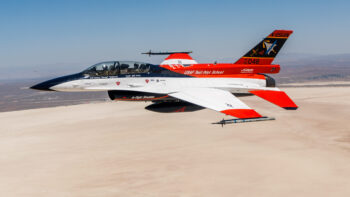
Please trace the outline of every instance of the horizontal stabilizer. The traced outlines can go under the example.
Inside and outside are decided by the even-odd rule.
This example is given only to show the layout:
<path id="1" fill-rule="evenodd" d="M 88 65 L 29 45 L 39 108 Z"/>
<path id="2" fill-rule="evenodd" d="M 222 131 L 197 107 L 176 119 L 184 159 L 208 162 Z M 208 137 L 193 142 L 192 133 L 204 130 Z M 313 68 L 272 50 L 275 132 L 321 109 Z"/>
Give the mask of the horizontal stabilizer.
<path id="1" fill-rule="evenodd" d="M 286 93 L 282 91 L 264 90 L 255 90 L 249 92 L 270 102 L 283 108 L 289 110 L 294 110 L 298 108 L 298 107 L 289 97 Z"/>

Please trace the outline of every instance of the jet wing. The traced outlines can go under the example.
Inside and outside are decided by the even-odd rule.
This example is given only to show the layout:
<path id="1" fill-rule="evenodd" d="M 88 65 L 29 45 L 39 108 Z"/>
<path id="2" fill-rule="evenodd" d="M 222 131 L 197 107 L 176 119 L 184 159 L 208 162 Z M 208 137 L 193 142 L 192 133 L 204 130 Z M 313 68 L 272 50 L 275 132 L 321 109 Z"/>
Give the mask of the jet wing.
<path id="1" fill-rule="evenodd" d="M 185 101 L 207 108 L 224 113 L 224 114 L 232 116 L 243 119 L 248 118 L 258 118 L 262 116 L 248 106 L 228 91 L 212 88 L 190 88 L 192 89 L 187 89 L 172 93 L 169 94 L 169 96 Z"/>
<path id="2" fill-rule="evenodd" d="M 161 64 L 162 65 L 174 65 L 181 64 L 179 65 L 186 64 L 199 64 L 187 53 L 183 53 L 179 52 L 181 53 L 173 53 L 168 56 Z"/>

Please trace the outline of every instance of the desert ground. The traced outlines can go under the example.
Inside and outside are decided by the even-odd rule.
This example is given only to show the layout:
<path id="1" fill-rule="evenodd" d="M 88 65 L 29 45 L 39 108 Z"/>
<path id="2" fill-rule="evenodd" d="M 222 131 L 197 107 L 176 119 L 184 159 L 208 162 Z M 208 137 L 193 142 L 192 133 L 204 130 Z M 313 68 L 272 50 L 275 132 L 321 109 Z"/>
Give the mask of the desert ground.
<path id="1" fill-rule="evenodd" d="M 307 88 L 283 88 L 300 107 L 295 111 L 287 111 L 256 97 L 240 98 L 263 115 L 275 117 L 273 121 L 234 124 L 223 126 L 210 124 L 228 117 L 215 111 L 207 110 L 184 113 L 159 113 L 143 110 L 148 103 L 124 102 L 106 102 L 7 112 L 0 113 L 0 196 L 8 197 L 17 196 L 91 197 L 100 196 L 172 197 L 235 196 L 284 197 L 307 196 L 350 196 L 350 87 L 329 87 Z"/>

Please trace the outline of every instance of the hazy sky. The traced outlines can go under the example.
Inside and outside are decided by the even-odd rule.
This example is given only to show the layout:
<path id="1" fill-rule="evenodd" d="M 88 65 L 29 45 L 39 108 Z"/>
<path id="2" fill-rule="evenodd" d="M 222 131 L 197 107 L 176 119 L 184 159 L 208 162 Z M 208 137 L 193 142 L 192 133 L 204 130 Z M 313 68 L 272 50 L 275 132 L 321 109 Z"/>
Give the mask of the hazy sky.
<path id="1" fill-rule="evenodd" d="M 202 0 L 194 1 L 188 0 L 156 1 L 152 0 L 138 1 L 105 1 L 101 0 L 91 1 L 86 0 L 52 1 L 23 1 L 0 1 L 0 67 L 36 67 L 40 65 L 54 65 L 65 64 L 80 65 L 91 64 L 105 60 L 153 60 L 139 53 L 150 50 L 194 50 L 193 56 L 199 60 L 227 58 L 237 59 L 264 37 L 275 29 L 293 29 L 294 33 L 285 46 L 281 53 L 302 53 L 325 54 L 350 53 L 350 1 L 331 0 L 327 1 L 318 0 L 312 1 L 303 0 L 253 1 L 224 1 L 216 0 L 210 1 Z"/>

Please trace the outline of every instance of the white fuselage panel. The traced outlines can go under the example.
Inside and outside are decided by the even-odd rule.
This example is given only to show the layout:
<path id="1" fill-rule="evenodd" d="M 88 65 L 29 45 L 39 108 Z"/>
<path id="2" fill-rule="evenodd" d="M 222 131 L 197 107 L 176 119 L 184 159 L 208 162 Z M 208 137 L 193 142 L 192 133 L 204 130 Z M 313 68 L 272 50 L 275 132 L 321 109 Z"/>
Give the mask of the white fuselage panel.
<path id="1" fill-rule="evenodd" d="M 189 88 L 214 88 L 226 90 L 232 93 L 247 93 L 251 90 L 256 89 L 275 89 L 273 88 L 266 88 L 266 81 L 263 79 L 239 78 L 198 78 L 186 77 L 182 78 L 178 77 L 125 77 L 120 78 L 116 77 L 114 78 L 88 78 L 70 81 L 51 87 L 51 89 L 58 91 L 67 91 L 71 92 L 84 91 L 96 91 L 119 90 L 125 90 L 147 92 L 167 94 Z"/>

